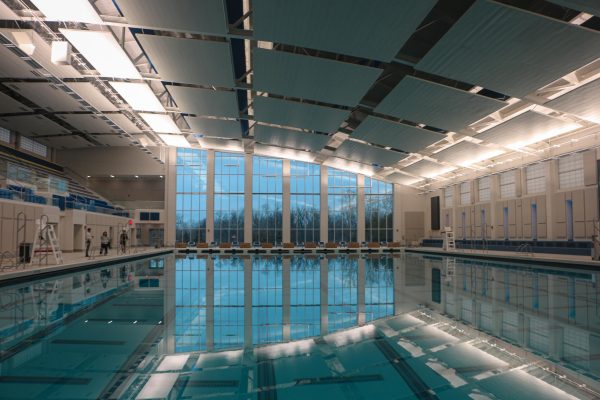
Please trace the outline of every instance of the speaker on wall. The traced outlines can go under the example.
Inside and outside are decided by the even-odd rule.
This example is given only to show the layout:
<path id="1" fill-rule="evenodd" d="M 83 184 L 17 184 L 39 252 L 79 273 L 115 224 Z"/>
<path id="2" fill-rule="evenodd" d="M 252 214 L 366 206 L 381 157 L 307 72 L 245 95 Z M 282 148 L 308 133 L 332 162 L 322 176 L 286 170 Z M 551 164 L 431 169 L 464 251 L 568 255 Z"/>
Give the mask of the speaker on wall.
<path id="1" fill-rule="evenodd" d="M 440 198 L 441 197 L 437 196 L 431 198 L 431 229 L 434 230 L 439 230 L 440 228 Z"/>

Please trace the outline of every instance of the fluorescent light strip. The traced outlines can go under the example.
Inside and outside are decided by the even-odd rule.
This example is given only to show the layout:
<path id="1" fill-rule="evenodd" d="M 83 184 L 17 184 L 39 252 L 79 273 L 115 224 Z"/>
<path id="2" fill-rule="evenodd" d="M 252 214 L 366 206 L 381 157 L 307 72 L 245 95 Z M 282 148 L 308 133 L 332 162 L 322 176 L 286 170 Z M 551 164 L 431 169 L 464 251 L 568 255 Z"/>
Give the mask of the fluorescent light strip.
<path id="1" fill-rule="evenodd" d="M 45 15 L 48 20 L 61 21 L 70 21 L 97 24 L 101 24 L 103 21 L 88 0 L 31 0 L 34 5 Z"/>
<path id="2" fill-rule="evenodd" d="M 187 147 L 187 148 L 191 147 L 190 143 L 187 140 L 183 135 L 175 135 L 163 134 L 159 134 L 160 138 L 163 140 L 166 145 L 174 147 Z"/>
<path id="3" fill-rule="evenodd" d="M 127 79 L 142 79 L 141 75 L 135 66 L 110 32 L 100 31 L 89 31 L 66 29 L 58 29 L 98 72 L 103 76 Z"/>
<path id="4" fill-rule="evenodd" d="M 163 114 L 155 114 L 139 113 L 140 117 L 147 123 L 154 132 L 158 133 L 162 133 L 181 134 L 179 129 L 171 117 L 167 115 Z"/>
<path id="5" fill-rule="evenodd" d="M 137 111 L 165 112 L 164 108 L 150 87 L 145 83 L 112 82 L 109 82 L 111 86 L 115 89 L 132 108 Z"/>

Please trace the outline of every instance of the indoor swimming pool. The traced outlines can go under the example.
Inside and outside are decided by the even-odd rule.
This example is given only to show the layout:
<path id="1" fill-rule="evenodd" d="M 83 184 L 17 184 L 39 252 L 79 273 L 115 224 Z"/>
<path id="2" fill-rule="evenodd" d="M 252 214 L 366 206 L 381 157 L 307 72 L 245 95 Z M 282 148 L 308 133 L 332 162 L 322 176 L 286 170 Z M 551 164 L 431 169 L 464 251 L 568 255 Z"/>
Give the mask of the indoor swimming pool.
<path id="1" fill-rule="evenodd" d="M 598 272 L 583 269 L 484 261 L 405 252 L 391 255 L 215 256 L 167 255 L 19 282 L 5 283 L 0 288 L 0 399 L 264 399 L 589 399 L 598 398 L 600 323 Z"/>

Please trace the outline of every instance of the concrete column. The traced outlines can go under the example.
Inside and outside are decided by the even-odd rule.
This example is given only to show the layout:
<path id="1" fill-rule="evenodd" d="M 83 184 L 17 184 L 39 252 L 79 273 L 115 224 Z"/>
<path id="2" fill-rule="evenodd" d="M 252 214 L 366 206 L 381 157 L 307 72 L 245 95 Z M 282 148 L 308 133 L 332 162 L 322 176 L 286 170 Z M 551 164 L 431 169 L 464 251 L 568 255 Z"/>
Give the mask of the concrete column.
<path id="1" fill-rule="evenodd" d="M 365 296 L 366 288 L 365 290 L 366 279 L 365 268 L 366 260 L 362 257 L 358 259 L 358 264 L 357 291 L 358 289 L 357 298 L 357 308 L 358 312 L 357 319 L 358 325 L 361 326 L 365 324 L 366 320 L 365 309 L 366 311 L 365 300 Z"/>
<path id="2" fill-rule="evenodd" d="M 252 331 L 253 333 L 252 302 L 252 259 L 249 257 L 243 259 L 244 269 L 244 349 L 253 349 L 253 338 Z"/>
<path id="3" fill-rule="evenodd" d="M 213 150 L 207 150 L 207 170 L 206 209 L 206 242 L 210 243 L 210 242 L 214 241 L 214 210 L 215 172 L 215 159 Z"/>
<path id="4" fill-rule="evenodd" d="M 291 203 L 290 199 L 291 197 L 290 191 L 291 185 L 290 187 L 291 179 L 290 175 L 291 169 L 291 164 L 290 160 L 283 160 L 283 183 L 282 187 L 283 191 L 282 196 L 282 239 L 283 243 L 291 241 L 291 211 L 290 207 Z"/>
<path id="5" fill-rule="evenodd" d="M 329 240 L 328 235 L 328 176 L 327 167 L 321 164 L 321 168 L 320 201 L 320 241 L 326 242 Z"/>
<path id="6" fill-rule="evenodd" d="M 165 201 L 164 203 L 166 216 L 165 237 L 165 246 L 174 245 L 176 240 L 176 148 L 170 147 L 166 153 L 166 164 L 165 187 Z"/>
<path id="7" fill-rule="evenodd" d="M 322 337 L 328 333 L 328 262 L 325 258 L 320 260 L 320 314 L 321 318 L 320 329 Z"/>
<path id="8" fill-rule="evenodd" d="M 357 241 L 361 242 L 365 241 L 366 234 L 365 233 L 365 212 L 366 214 L 365 205 L 365 176 L 358 174 L 357 177 Z"/>
<path id="9" fill-rule="evenodd" d="M 207 257 L 206 260 L 206 347 L 208 351 L 213 350 L 214 348 L 214 261 L 211 257 Z"/>
<path id="10" fill-rule="evenodd" d="M 245 154 L 244 162 L 245 167 L 244 188 L 244 242 L 252 242 L 252 194 L 253 190 L 252 185 L 253 158 L 251 154 Z M 241 240 L 238 238 L 239 242 Z"/>
<path id="11" fill-rule="evenodd" d="M 291 259 L 288 257 L 284 257 L 282 260 L 282 305 L 283 337 L 283 341 L 289 341 L 291 338 L 291 269 Z"/>
<path id="12" fill-rule="evenodd" d="M 401 184 L 394 184 L 393 187 L 393 241 L 398 242 L 403 241 L 402 228 L 401 229 L 402 221 L 402 215 L 401 192 Z"/>

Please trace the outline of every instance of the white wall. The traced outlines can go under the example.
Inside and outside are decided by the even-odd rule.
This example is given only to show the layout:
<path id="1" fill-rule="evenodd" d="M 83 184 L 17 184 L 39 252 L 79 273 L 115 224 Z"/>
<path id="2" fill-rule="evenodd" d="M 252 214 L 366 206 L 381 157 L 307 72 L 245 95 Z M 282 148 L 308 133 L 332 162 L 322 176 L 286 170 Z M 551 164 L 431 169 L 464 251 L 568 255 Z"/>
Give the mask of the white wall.
<path id="1" fill-rule="evenodd" d="M 109 176 L 110 174 L 122 176 L 147 175 L 163 175 L 165 172 L 165 167 L 153 158 L 136 147 L 128 146 L 130 147 L 103 147 L 87 148 L 71 150 L 62 150 L 56 152 L 56 162 L 68 168 L 73 170 L 82 176 Z"/>

